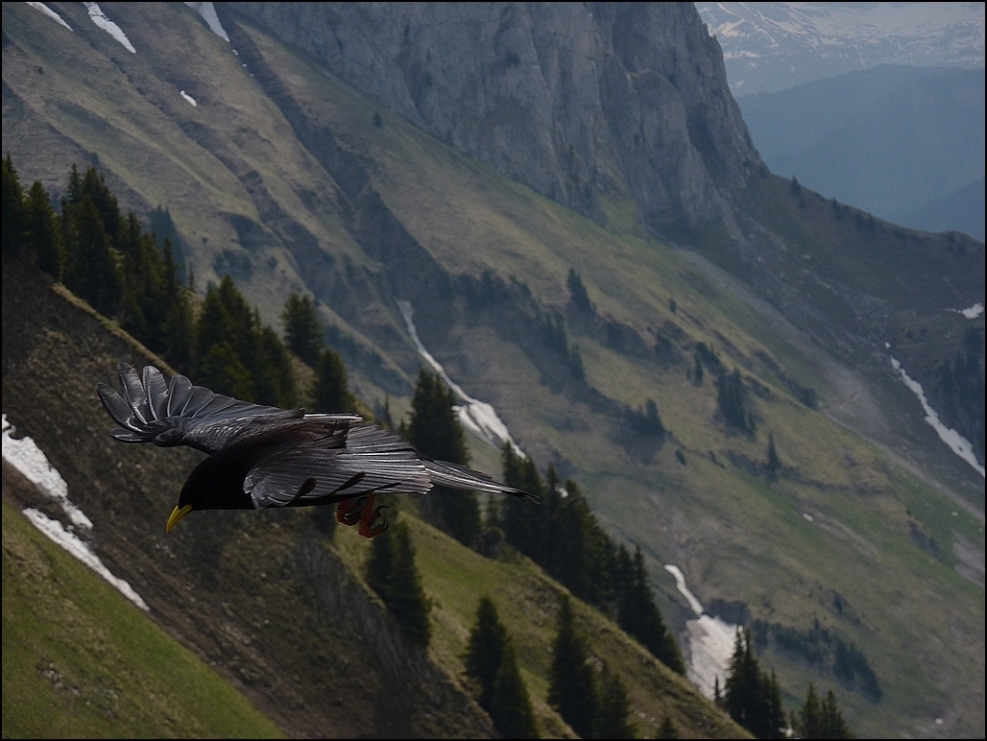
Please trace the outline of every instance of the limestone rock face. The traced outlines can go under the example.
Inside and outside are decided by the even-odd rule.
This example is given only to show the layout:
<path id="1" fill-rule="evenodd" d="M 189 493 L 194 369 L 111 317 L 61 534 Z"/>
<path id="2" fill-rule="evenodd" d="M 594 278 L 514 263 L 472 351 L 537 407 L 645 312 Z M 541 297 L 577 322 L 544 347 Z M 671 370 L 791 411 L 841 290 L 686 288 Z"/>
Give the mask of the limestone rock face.
<path id="1" fill-rule="evenodd" d="M 321 61 L 337 76 L 447 144 L 551 198 L 602 221 L 601 196 L 629 195 L 637 201 L 648 224 L 657 227 L 722 217 L 732 191 L 742 187 L 761 162 L 727 86 L 721 51 L 691 3 L 516 4 L 512 3 L 261 3 L 229 3 L 292 45 Z"/>

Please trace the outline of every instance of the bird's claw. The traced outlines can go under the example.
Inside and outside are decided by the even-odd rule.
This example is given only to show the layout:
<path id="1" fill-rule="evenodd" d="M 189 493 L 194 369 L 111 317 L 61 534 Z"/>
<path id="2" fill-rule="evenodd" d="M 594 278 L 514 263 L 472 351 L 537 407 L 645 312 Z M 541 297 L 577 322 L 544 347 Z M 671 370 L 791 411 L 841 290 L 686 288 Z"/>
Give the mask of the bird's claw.
<path id="1" fill-rule="evenodd" d="M 348 526 L 359 524 L 359 532 L 361 536 L 368 538 L 374 538 L 386 531 L 388 524 L 382 517 L 381 512 L 388 507 L 382 505 L 374 508 L 375 494 L 371 493 L 368 497 L 360 497 L 340 502 L 337 507 L 336 516 L 339 522 Z M 380 523 L 375 525 L 378 519 L 380 517 Z"/>
<path id="2" fill-rule="evenodd" d="M 352 499 L 344 500 L 338 504 L 336 512 L 337 521 L 347 526 L 352 526 L 356 524 L 360 521 L 367 501 L 365 497 L 359 497 Z"/>
<path id="3" fill-rule="evenodd" d="M 364 511 L 364 515 L 361 519 L 359 532 L 363 537 L 370 538 L 376 537 L 386 531 L 388 527 L 388 522 L 384 520 L 381 514 L 382 510 L 387 509 L 386 505 L 382 505 L 373 510 L 368 506 Z M 374 526 L 372 523 L 376 521 L 378 517 L 382 517 L 379 525 Z"/>

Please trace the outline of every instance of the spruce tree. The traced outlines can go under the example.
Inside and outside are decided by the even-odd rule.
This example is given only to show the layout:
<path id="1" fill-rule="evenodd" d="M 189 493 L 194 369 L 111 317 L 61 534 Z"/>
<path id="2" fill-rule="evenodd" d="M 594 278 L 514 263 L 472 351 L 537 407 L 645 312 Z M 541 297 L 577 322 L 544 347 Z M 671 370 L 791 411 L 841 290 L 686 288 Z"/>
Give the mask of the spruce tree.
<path id="1" fill-rule="evenodd" d="M 376 591 L 409 638 L 419 646 L 428 646 L 432 627 L 429 618 L 430 604 L 422 586 L 420 574 L 415 563 L 415 553 L 407 523 L 399 523 L 373 540 L 366 568 L 367 583 Z"/>
<path id="2" fill-rule="evenodd" d="M 658 607 L 654 600 L 654 593 L 649 581 L 641 550 L 638 545 L 632 560 L 623 550 L 622 567 L 626 571 L 621 580 L 621 588 L 617 603 L 618 609 L 618 622 L 622 629 L 640 641 L 652 654 L 675 672 L 685 675 L 685 666 L 677 642 L 665 625 Z"/>
<path id="3" fill-rule="evenodd" d="M 578 273 L 574 269 L 570 268 L 567 278 L 567 285 L 574 305 L 581 311 L 587 313 L 593 312 L 595 308 L 590 300 L 585 287 Z"/>
<path id="4" fill-rule="evenodd" d="M 486 710 L 490 710 L 495 681 L 503 659 L 508 639 L 506 630 L 499 620 L 495 605 L 489 597 L 485 596 L 480 599 L 477 613 L 476 622 L 469 636 L 465 657 L 466 673 L 480 684 L 479 704 Z"/>
<path id="5" fill-rule="evenodd" d="M 346 368 L 340 356 L 326 347 L 321 353 L 315 366 L 316 374 L 314 394 L 315 400 L 314 411 L 325 413 L 340 413 L 356 411 L 356 400 L 348 388 Z"/>
<path id="6" fill-rule="evenodd" d="M 422 454 L 430 458 L 465 465 L 470 461 L 464 433 L 453 408 L 456 398 L 437 373 L 433 374 L 423 369 L 420 373 L 412 401 L 410 419 L 407 429 L 409 442 Z M 475 493 L 450 490 L 436 485 L 428 495 L 424 514 L 462 543 L 471 547 L 475 545 L 482 529 L 482 521 L 478 499 Z"/>
<path id="7" fill-rule="evenodd" d="M 48 192 L 37 179 L 32 185 L 26 197 L 24 206 L 25 228 L 25 241 L 28 248 L 34 255 L 39 269 L 57 279 L 61 279 L 64 260 L 60 229 L 58 225 L 59 217 L 51 206 Z"/>
<path id="8" fill-rule="evenodd" d="M 774 675 L 763 671 L 752 651 L 750 631 L 738 629 L 723 697 L 723 707 L 732 718 L 758 738 L 770 739 L 783 738 L 784 715 L 778 684 Z"/>
<path id="9" fill-rule="evenodd" d="M 105 316 L 112 317 L 118 307 L 121 296 L 120 279 L 112 252 L 112 242 L 99 211 L 88 196 L 83 196 L 81 201 L 73 206 L 67 216 L 69 222 L 66 261 L 64 276 L 65 285 L 74 293 L 90 303 L 92 307 Z"/>
<path id="10" fill-rule="evenodd" d="M 821 702 L 812 684 L 810 683 L 805 702 L 800 710 L 790 716 L 791 726 L 796 737 L 806 739 L 847 739 L 853 737 L 837 705 L 835 696 L 831 690 L 827 693 L 827 697 Z"/>
<path id="11" fill-rule="evenodd" d="M 323 329 L 311 297 L 293 292 L 286 302 L 281 315 L 281 321 L 284 328 L 286 343 L 289 349 L 304 362 L 313 367 L 319 361 L 323 346 Z"/>
<path id="12" fill-rule="evenodd" d="M 680 738 L 674 725 L 669 716 L 666 715 L 658 729 L 656 736 L 657 739 L 676 739 Z"/>
<path id="13" fill-rule="evenodd" d="M 25 225 L 24 214 L 24 202 L 23 189 L 9 152 L 2 162 L 2 212 L 3 216 L 2 231 L 2 250 L 5 255 L 19 253 Z"/>
<path id="14" fill-rule="evenodd" d="M 524 739 L 539 738 L 529 695 L 522 678 L 517 664 L 516 653 L 512 644 L 509 640 L 504 648 L 503 657 L 495 678 L 491 701 L 490 713 L 495 725 L 505 738 L 514 739 Z"/>
<path id="15" fill-rule="evenodd" d="M 770 480 L 776 479 L 779 470 L 781 466 L 774 440 L 773 433 L 769 433 L 766 469 L 767 475 Z"/>
<path id="16" fill-rule="evenodd" d="M 630 707 L 626 690 L 618 675 L 610 670 L 609 666 L 604 661 L 600 687 L 599 708 L 594 737 L 602 739 L 627 739 L 635 737 L 635 729 L 629 721 Z"/>
<path id="17" fill-rule="evenodd" d="M 588 652 L 584 642 L 576 633 L 572 608 L 569 598 L 563 594 L 560 602 L 557 633 L 553 646 L 553 657 L 550 669 L 550 680 L 548 701 L 579 736 L 590 738 L 594 730 L 598 713 L 596 684 L 592 669 L 587 662 Z"/>

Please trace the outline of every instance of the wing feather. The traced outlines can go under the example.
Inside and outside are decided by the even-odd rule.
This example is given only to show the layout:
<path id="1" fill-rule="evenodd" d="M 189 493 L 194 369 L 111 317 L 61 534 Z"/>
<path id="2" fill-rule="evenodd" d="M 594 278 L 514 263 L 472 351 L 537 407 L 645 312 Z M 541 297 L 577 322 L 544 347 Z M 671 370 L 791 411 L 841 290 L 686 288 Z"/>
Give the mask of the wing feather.
<path id="1" fill-rule="evenodd" d="M 160 446 L 188 445 L 212 454 L 235 440 L 268 431 L 287 421 L 301 418 L 305 413 L 300 409 L 288 410 L 246 402 L 193 385 L 185 376 L 175 375 L 167 385 L 159 370 L 150 366 L 144 369 L 143 380 L 131 366 L 121 362 L 119 369 L 121 393 L 102 383 L 97 383 L 97 392 L 106 411 L 122 427 L 110 431 L 113 438 L 125 442 L 152 442 Z"/>

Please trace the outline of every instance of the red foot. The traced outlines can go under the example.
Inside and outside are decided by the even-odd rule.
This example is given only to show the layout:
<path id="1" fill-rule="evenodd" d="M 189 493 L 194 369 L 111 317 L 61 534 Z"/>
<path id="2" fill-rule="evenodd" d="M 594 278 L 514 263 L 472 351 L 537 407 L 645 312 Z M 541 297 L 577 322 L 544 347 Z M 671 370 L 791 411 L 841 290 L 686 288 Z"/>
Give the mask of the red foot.
<path id="1" fill-rule="evenodd" d="M 371 493 L 368 497 L 359 497 L 341 502 L 337 506 L 336 516 L 338 521 L 347 526 L 352 526 L 359 522 L 359 534 L 367 538 L 373 538 L 383 533 L 388 528 L 388 523 L 382 519 L 379 525 L 374 525 L 381 512 L 387 506 L 381 506 L 374 508 L 375 494 Z"/>

